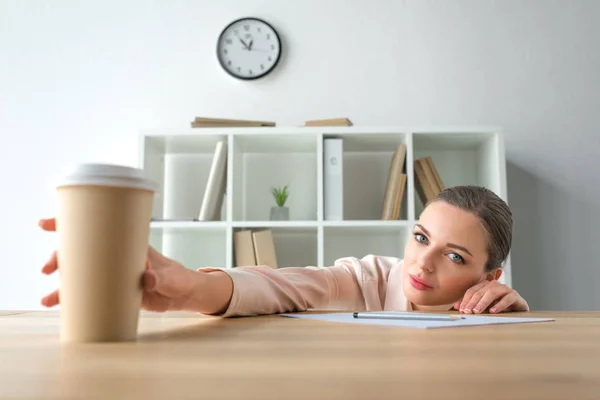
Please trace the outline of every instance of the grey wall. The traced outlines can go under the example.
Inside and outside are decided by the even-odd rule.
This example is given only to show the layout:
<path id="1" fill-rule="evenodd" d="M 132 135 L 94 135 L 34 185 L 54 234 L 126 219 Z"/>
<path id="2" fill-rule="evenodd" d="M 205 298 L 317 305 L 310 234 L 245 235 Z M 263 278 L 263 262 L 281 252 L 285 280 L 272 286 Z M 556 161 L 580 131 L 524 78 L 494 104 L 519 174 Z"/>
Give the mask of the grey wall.
<path id="1" fill-rule="evenodd" d="M 3 0 L 0 5 L 0 131 L 5 147 L 0 162 L 2 225 L 0 234 L 3 256 L 0 265 L 0 308 L 39 308 L 39 297 L 57 286 L 57 277 L 42 277 L 38 269 L 54 247 L 54 237 L 35 228 L 38 217 L 52 215 L 55 205 L 49 178 L 66 163 L 88 160 L 137 164 L 137 131 L 144 128 L 186 127 L 195 115 L 273 119 L 280 125 L 301 125 L 304 120 L 346 115 L 358 125 L 502 125 L 506 132 L 509 200 L 516 216 L 513 262 L 514 285 L 536 309 L 599 309 L 600 297 L 593 291 L 600 279 L 600 215 L 599 163 L 595 157 L 600 149 L 599 129 L 600 91 L 600 1 L 463 0 L 295 1 L 256 0 L 148 2 L 144 0 L 52 1 Z M 284 34 L 285 57 L 277 72 L 265 80 L 250 83 L 233 81 L 220 69 L 213 53 L 218 33 L 229 21 L 244 15 L 262 16 L 271 22 Z"/>

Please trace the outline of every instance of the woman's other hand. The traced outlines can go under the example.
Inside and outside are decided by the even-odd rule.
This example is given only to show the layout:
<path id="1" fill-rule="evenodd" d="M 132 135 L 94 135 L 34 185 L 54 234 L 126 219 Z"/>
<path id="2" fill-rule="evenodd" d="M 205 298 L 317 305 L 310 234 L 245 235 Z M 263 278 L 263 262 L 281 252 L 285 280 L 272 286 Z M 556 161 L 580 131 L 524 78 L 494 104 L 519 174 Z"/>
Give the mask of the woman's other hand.
<path id="1" fill-rule="evenodd" d="M 491 313 L 497 313 L 505 311 L 529 311 L 529 307 L 526 301 L 521 297 L 517 291 L 496 280 L 487 281 L 487 280 L 475 285 L 467 290 L 462 300 L 458 301 L 454 304 L 454 308 L 458 310 L 462 313 L 471 314 L 479 314 L 488 311 Z"/>

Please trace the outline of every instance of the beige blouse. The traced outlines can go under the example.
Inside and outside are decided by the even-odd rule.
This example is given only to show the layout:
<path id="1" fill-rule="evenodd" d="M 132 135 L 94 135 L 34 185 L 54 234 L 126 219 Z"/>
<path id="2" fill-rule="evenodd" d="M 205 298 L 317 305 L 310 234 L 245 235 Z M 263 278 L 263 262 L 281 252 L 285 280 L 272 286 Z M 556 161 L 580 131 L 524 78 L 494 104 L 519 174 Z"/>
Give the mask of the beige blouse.
<path id="1" fill-rule="evenodd" d="M 374 311 L 391 310 L 408 311 L 412 310 L 411 304 L 404 295 L 402 288 L 402 258 L 368 255 L 362 258 L 349 257 L 337 259 L 331 267 L 287 267 L 275 269 L 265 266 L 251 266 L 222 269 L 233 279 L 233 294 L 228 308 L 222 317 L 247 316 L 302 311 L 311 309 L 330 310 Z"/>

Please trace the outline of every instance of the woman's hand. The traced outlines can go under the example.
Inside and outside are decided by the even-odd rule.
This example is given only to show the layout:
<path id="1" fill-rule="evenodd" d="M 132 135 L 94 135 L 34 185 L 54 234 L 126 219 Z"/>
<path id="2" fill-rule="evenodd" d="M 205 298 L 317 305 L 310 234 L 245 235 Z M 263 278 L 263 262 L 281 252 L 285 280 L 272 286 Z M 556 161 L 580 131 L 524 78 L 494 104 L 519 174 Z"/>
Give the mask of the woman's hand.
<path id="1" fill-rule="evenodd" d="M 188 269 L 179 263 L 164 256 L 149 246 L 145 272 L 144 272 L 141 283 L 143 290 L 142 308 L 152 311 L 183 310 L 193 306 L 191 300 L 202 287 L 204 275 Z M 57 253 L 55 250 L 50 258 L 42 268 L 42 272 L 49 275 L 59 269 Z M 51 307 L 59 304 L 59 291 L 56 290 L 42 299 L 42 306 Z M 39 226 L 46 231 L 56 231 L 56 222 L 53 218 L 39 220 Z"/>
<path id="2" fill-rule="evenodd" d="M 458 301 L 454 304 L 454 308 L 463 313 L 471 314 L 469 313 L 477 314 L 482 313 L 489 309 L 489 313 L 497 313 L 505 311 L 529 311 L 529 307 L 526 301 L 513 289 L 503 284 L 496 280 L 488 281 L 486 280 L 475 285 L 467 290 L 462 300 Z"/>

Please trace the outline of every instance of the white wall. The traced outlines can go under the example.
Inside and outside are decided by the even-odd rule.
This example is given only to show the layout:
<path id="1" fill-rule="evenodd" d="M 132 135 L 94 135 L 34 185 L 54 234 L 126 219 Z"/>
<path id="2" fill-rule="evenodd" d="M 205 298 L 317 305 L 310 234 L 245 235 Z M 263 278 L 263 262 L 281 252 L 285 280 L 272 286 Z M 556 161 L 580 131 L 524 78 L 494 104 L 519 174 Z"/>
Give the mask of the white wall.
<path id="1" fill-rule="evenodd" d="M 58 279 L 42 276 L 38 270 L 55 245 L 54 235 L 36 229 L 37 218 L 53 215 L 54 201 L 49 178 L 66 163 L 91 160 L 137 164 L 137 131 L 143 128 L 186 126 L 195 115 L 271 119 L 282 125 L 299 125 L 306 119 L 348 115 L 357 125 L 450 124 L 492 124 L 506 127 L 509 199 L 516 215 L 513 261 L 515 287 L 537 308 L 600 308 L 600 295 L 592 292 L 600 278 L 598 250 L 600 217 L 599 161 L 593 159 L 600 149 L 600 135 L 597 116 L 600 104 L 600 48 L 596 39 L 600 38 L 600 1 L 462 1 L 440 2 L 431 0 L 325 1 L 161 1 L 40 1 L 4 0 L 0 2 L 0 127 L 5 151 L 0 159 L 0 209 L 4 212 L 0 236 L 3 254 L 0 266 L 0 308 L 38 308 L 39 298 L 56 286 Z M 235 82 L 220 69 L 214 55 L 218 32 L 230 21 L 244 15 L 260 16 L 272 22 L 284 36 L 285 58 L 275 74 L 259 82 Z"/>

